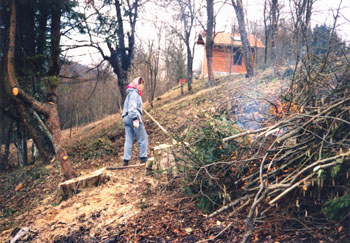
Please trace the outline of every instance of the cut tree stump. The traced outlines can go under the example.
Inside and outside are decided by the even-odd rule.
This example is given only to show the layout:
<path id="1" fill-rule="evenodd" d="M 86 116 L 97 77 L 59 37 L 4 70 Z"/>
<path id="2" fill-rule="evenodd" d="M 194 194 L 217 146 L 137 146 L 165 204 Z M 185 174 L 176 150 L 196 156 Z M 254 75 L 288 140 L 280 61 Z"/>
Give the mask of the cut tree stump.
<path id="1" fill-rule="evenodd" d="M 168 174 L 176 175 L 177 174 L 175 157 L 172 151 L 173 145 L 165 144 L 161 144 L 151 149 L 153 156 L 153 158 L 148 160 L 147 162 L 146 169 L 146 173 L 151 171 L 155 171 L 162 172 Z"/>
<path id="2" fill-rule="evenodd" d="M 58 186 L 61 193 L 64 197 L 69 197 L 79 192 L 80 189 L 91 187 L 95 187 L 107 182 L 110 178 L 110 177 L 106 172 L 106 168 L 103 168 L 88 174 L 62 182 Z"/>

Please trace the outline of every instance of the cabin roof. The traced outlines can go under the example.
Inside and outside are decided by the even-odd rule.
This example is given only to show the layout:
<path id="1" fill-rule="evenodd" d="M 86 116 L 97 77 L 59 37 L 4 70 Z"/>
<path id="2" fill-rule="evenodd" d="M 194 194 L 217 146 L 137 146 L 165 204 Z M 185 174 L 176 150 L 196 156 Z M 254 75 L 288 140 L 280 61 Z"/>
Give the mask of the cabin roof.
<path id="1" fill-rule="evenodd" d="M 240 38 L 240 34 L 236 33 L 228 33 L 223 32 L 215 34 L 215 37 L 214 41 L 214 45 L 232 46 L 241 47 L 242 43 Z M 263 48 L 265 47 L 259 39 L 254 35 L 248 35 L 248 37 L 249 43 L 251 47 Z M 205 35 L 206 33 L 204 31 L 199 34 L 197 41 L 197 44 L 204 45 L 205 45 L 205 39 L 206 39 Z"/>

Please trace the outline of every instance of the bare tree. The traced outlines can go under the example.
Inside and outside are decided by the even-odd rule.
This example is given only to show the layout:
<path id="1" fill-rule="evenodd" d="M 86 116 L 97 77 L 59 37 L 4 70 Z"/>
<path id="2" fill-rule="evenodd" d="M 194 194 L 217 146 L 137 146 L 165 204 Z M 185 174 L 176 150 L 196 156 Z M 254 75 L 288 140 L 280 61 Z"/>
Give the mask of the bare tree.
<path id="1" fill-rule="evenodd" d="M 273 66 L 275 66 L 277 55 L 277 41 L 278 23 L 280 15 L 281 6 L 278 2 L 278 0 L 266 0 L 264 4 L 264 17 L 265 39 L 265 50 L 264 63 L 266 67 L 267 62 L 267 58 L 269 46 L 269 40 L 271 36 L 271 59 L 273 63 Z"/>
<path id="2" fill-rule="evenodd" d="M 191 0 L 183 1 L 185 0 L 178 0 L 177 3 L 178 3 L 181 10 L 181 18 L 183 25 L 183 33 L 182 38 L 186 46 L 187 60 L 187 79 L 188 91 L 192 90 L 193 68 L 193 62 L 194 50 L 195 42 L 194 40 L 191 44 L 191 40 L 190 38 L 195 24 L 196 14 L 195 1 Z"/>
<path id="3" fill-rule="evenodd" d="M 165 69 L 166 77 L 168 85 L 167 84 L 167 89 L 169 89 L 176 85 L 179 79 L 183 79 L 186 75 L 186 58 L 183 52 L 184 47 L 182 41 L 178 39 L 170 38 L 168 38 L 164 41 L 166 42 L 165 47 L 164 53 L 165 61 Z M 183 94 L 183 90 L 181 90 L 181 94 Z"/>
<path id="4" fill-rule="evenodd" d="M 273 62 L 273 66 L 275 66 L 276 62 L 276 45 L 277 39 L 278 23 L 279 15 L 278 0 L 272 0 L 271 3 L 271 58 Z"/>
<path id="5" fill-rule="evenodd" d="M 89 44 L 85 45 L 96 48 L 100 53 L 103 59 L 109 62 L 118 78 L 118 84 L 123 102 L 126 96 L 126 87 L 129 83 L 128 77 L 133 57 L 135 44 L 135 31 L 139 10 L 142 0 L 136 0 L 132 1 L 126 0 L 114 0 L 112 1 L 105 1 L 102 6 L 96 7 L 94 1 L 87 2 L 88 7 L 92 7 L 95 11 L 96 20 L 98 26 L 91 26 L 88 22 L 88 17 L 85 17 L 82 27 L 87 33 L 89 40 Z M 101 46 L 101 43 L 94 38 L 97 36 L 103 39 L 109 50 L 109 54 L 106 54 L 104 50 Z M 116 16 L 111 15 L 110 5 L 113 5 Z"/>
<path id="6" fill-rule="evenodd" d="M 155 93 L 157 85 L 158 80 L 157 82 L 159 72 L 160 64 L 161 43 L 162 35 L 162 25 L 158 28 L 157 33 L 157 40 L 149 40 L 148 47 L 148 52 L 144 61 L 145 61 L 148 71 L 148 84 L 147 84 L 149 96 L 149 101 L 152 108 L 153 106 L 153 102 L 152 102 L 155 97 Z"/>
<path id="7" fill-rule="evenodd" d="M 254 75 L 253 53 L 248 40 L 245 22 L 245 18 L 243 8 L 242 0 L 231 0 L 233 6 L 235 10 L 237 19 L 238 21 L 239 28 L 243 49 L 245 64 L 247 71 L 247 77 L 255 76 Z"/>
<path id="8" fill-rule="evenodd" d="M 213 62 L 213 58 L 214 38 L 213 34 L 214 32 L 214 5 L 213 0 L 207 0 L 207 19 L 206 40 L 206 46 L 205 44 L 207 61 L 208 73 L 208 85 L 210 86 L 212 85 L 214 81 Z"/>
<path id="9" fill-rule="evenodd" d="M 74 62 L 70 62 L 62 65 L 60 73 L 59 100 L 59 111 L 61 124 L 61 128 L 65 129 L 80 125 L 85 124 L 90 116 L 92 122 L 104 117 L 107 115 L 116 113 L 119 107 L 118 106 L 120 98 L 117 81 L 109 63 L 104 63 L 107 65 L 100 65 L 97 69 L 88 67 Z"/>
<path id="10" fill-rule="evenodd" d="M 294 26 L 294 38 L 296 45 L 296 52 L 297 58 L 299 58 L 303 52 L 308 43 L 308 39 L 310 35 L 310 30 L 309 32 L 313 6 L 313 4 L 318 0 L 290 0 L 290 4 L 291 14 Z"/>
<path id="11" fill-rule="evenodd" d="M 267 5 L 268 1 L 269 0 L 265 0 L 264 5 L 264 27 L 265 41 L 264 58 L 264 64 L 266 67 L 267 63 L 268 47 L 269 40 L 271 28 L 270 29 L 271 17 L 271 9 L 268 9 Z"/>
<path id="12" fill-rule="evenodd" d="M 179 0 L 173 1 L 169 1 L 162 2 L 162 6 L 168 9 L 171 5 L 171 10 L 175 20 L 181 22 L 180 30 L 177 24 L 171 25 L 172 31 L 175 34 L 184 42 L 186 48 L 187 62 L 187 81 L 188 91 L 192 91 L 193 67 L 193 60 L 195 47 L 195 43 L 194 39 L 196 38 L 195 27 L 198 13 L 199 9 L 196 5 L 197 1 L 193 0 Z"/>

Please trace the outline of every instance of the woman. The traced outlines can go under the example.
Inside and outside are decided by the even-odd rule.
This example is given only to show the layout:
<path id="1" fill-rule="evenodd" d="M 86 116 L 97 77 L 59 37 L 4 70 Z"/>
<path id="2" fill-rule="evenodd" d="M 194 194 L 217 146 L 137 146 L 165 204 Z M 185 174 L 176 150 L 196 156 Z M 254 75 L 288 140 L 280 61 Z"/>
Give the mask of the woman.
<path id="1" fill-rule="evenodd" d="M 127 87 L 127 95 L 124 104 L 122 116 L 125 129 L 125 133 L 124 156 L 124 166 L 127 166 L 132 156 L 132 150 L 135 133 L 137 139 L 139 150 L 140 159 L 141 163 L 145 163 L 147 160 L 148 138 L 144 125 L 142 121 L 142 91 L 144 87 L 144 80 L 141 76 L 133 80 Z"/>

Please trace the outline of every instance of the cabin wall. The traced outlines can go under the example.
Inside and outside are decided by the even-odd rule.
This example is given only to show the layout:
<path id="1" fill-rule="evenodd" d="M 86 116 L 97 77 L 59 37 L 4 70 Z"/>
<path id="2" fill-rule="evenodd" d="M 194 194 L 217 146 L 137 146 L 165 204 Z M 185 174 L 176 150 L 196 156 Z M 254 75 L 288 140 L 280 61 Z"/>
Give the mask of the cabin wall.
<path id="1" fill-rule="evenodd" d="M 242 65 L 233 65 L 233 55 L 231 55 L 231 53 L 230 48 L 219 48 L 215 47 L 213 50 L 213 68 L 214 74 L 217 73 L 228 73 L 226 74 L 235 73 L 246 73 L 246 70 L 243 53 L 242 56 Z M 204 48 L 204 53 L 202 69 L 202 76 L 206 76 L 208 73 L 207 63 L 206 52 Z"/>

